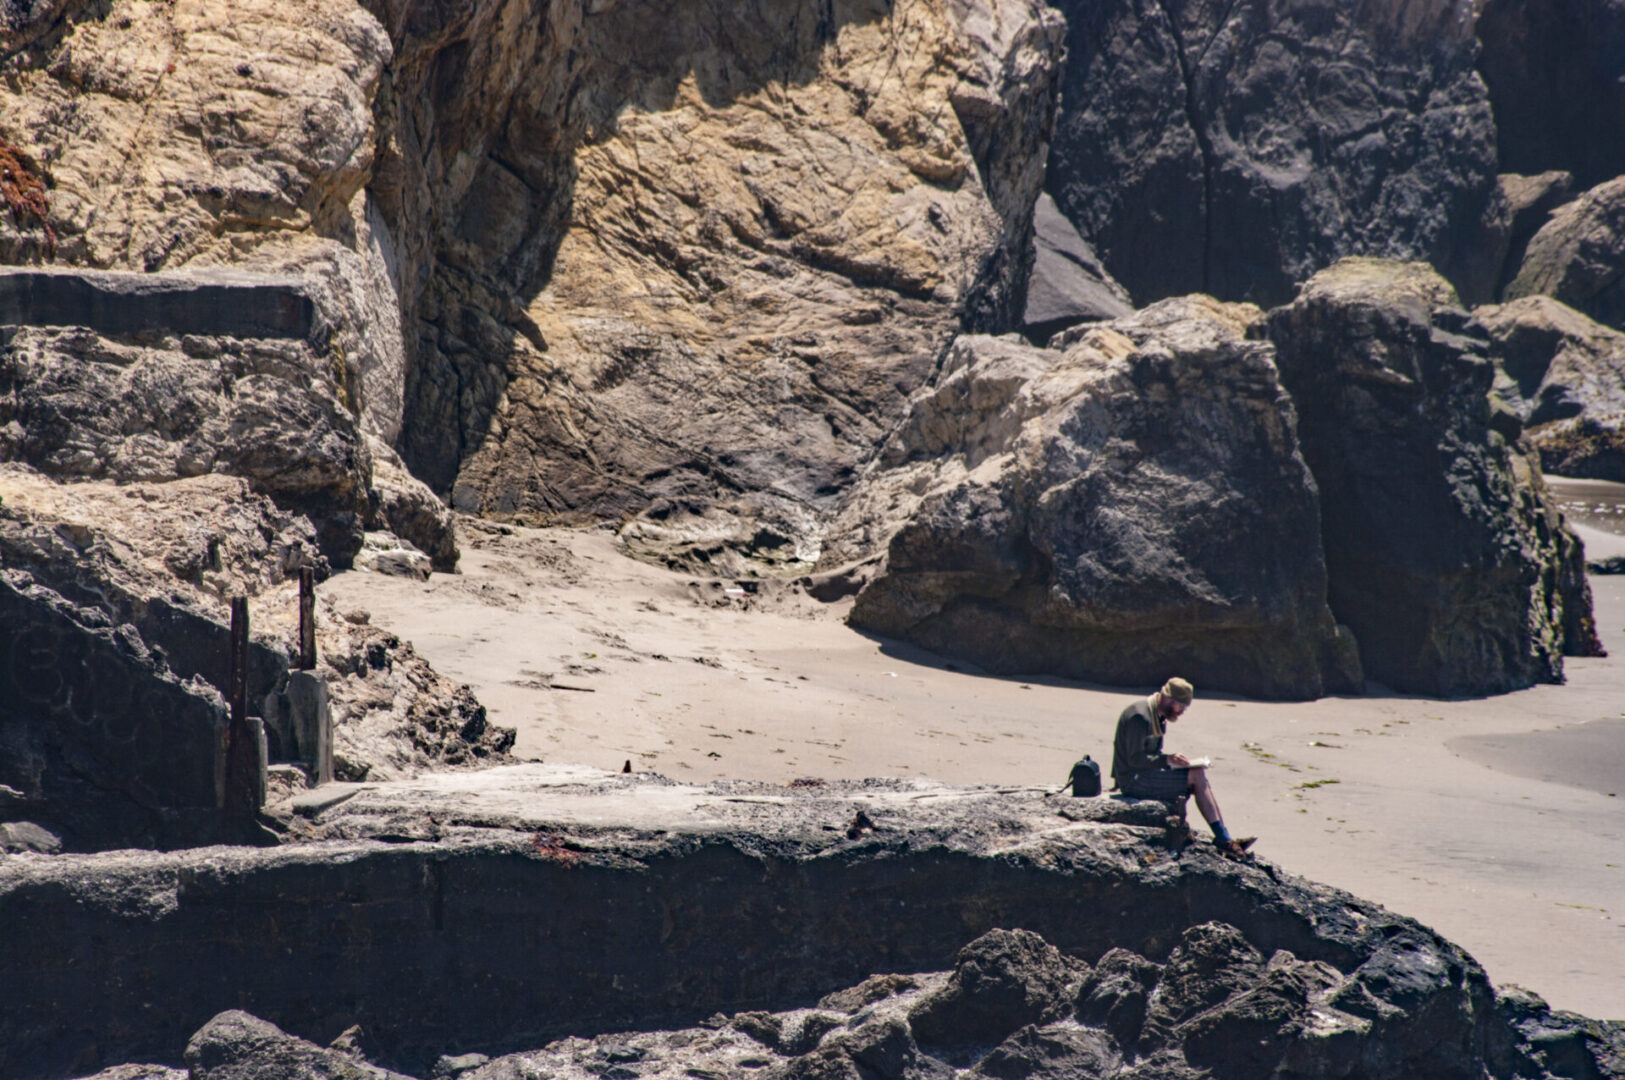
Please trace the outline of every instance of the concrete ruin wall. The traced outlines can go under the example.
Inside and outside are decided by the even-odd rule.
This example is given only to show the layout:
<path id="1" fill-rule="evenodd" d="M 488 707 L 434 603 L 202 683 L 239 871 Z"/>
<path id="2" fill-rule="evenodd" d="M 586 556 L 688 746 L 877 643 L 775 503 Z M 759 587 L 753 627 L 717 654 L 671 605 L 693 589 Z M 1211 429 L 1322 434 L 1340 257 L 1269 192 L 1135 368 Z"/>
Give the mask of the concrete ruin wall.
<path id="1" fill-rule="evenodd" d="M 215 271 L 206 274 L 141 274 L 63 270 L 8 269 L 0 273 L 0 325 L 81 326 L 109 336 L 155 332 L 248 338 L 287 338 L 313 340 L 322 325 L 317 305 L 298 278 Z"/>
<path id="2" fill-rule="evenodd" d="M 1093 960 L 1114 944 L 1164 957 L 1186 928 L 1215 918 L 1238 926 L 1266 955 L 1278 947 L 1349 970 L 1387 949 L 1427 955 L 1431 982 L 1417 993 L 1444 995 L 1478 1040 L 1494 1012 L 1489 984 L 1471 959 L 1421 926 L 1339 892 L 1190 851 L 1181 857 L 1157 846 L 1158 829 L 1118 829 L 1116 839 L 1066 824 L 1015 844 L 995 826 L 973 843 L 929 831 L 891 831 L 848 843 L 825 831 L 781 840 L 753 833 L 607 833 L 594 839 L 496 831 L 426 843 L 342 841 L 263 851 L 217 848 L 172 855 L 127 854 L 0 860 L 0 988 L 0 1075 L 26 1080 L 82 1075 L 112 1062 L 174 1059 L 191 1033 L 221 1009 L 242 1008 L 319 1043 L 358 1022 L 394 1066 L 419 1071 L 439 1053 L 538 1046 L 554 1036 L 693 1023 L 719 1010 L 790 1006 L 882 971 L 943 970 L 966 942 L 993 927 L 1033 929 L 1066 950 Z"/>
<path id="3" fill-rule="evenodd" d="M 9 789 L 0 818 L 35 821 L 66 829 L 94 847 L 136 844 L 167 846 L 197 834 L 199 821 L 214 822 L 223 777 L 227 713 L 219 694 L 197 682 L 183 683 L 161 665 L 131 628 L 85 624 L 85 613 L 17 571 L 0 571 L 0 784 Z"/>

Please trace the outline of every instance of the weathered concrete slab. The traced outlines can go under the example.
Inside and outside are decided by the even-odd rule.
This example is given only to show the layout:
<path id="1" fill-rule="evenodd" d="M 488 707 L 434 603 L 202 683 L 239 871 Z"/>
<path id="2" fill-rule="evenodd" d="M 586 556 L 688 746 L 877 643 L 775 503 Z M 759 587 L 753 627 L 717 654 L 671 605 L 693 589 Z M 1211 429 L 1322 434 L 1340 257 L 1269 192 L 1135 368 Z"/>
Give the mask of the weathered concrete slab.
<path id="1" fill-rule="evenodd" d="M 170 854 L 138 852 L 0 858 L 0 983 L 9 995 L 0 1016 L 0 1074 L 21 1080 L 78 1075 L 119 1060 L 174 1061 L 190 1035 L 222 1009 L 240 1008 L 321 1045 L 358 1022 L 395 1066 L 418 1072 L 441 1053 L 536 1048 L 557 1035 L 691 1025 L 718 1011 L 793 1007 L 879 972 L 944 971 L 965 942 L 995 927 L 1032 929 L 1064 952 L 1093 961 L 1115 945 L 1165 958 L 1188 928 L 1215 919 L 1232 925 L 1267 956 L 1277 949 L 1348 972 L 1399 947 L 1435 958 L 1438 979 L 1419 989 L 1486 1039 L 1494 1019 L 1491 989 L 1473 960 L 1426 929 L 1341 892 L 1217 857 L 1210 844 L 1171 845 L 1163 828 L 1072 820 L 1059 809 L 1110 800 L 1051 799 L 1032 789 L 952 789 L 924 782 L 884 780 L 789 788 L 742 781 L 695 788 L 654 777 L 529 765 L 373 787 L 317 814 L 313 827 L 324 840 L 274 849 L 210 848 Z"/>
<path id="2" fill-rule="evenodd" d="M 313 338 L 322 324 L 321 315 L 302 278 L 289 275 L 266 275 L 224 270 L 190 271 L 152 274 L 48 268 L 0 269 L 0 325 L 67 326 L 86 327 L 109 336 L 154 332 L 246 338 Z"/>
<path id="3" fill-rule="evenodd" d="M 370 789 L 369 785 L 365 785 L 357 783 L 329 782 L 296 796 L 288 802 L 291 811 L 301 816 L 313 818 L 354 797 L 359 793 Z"/>

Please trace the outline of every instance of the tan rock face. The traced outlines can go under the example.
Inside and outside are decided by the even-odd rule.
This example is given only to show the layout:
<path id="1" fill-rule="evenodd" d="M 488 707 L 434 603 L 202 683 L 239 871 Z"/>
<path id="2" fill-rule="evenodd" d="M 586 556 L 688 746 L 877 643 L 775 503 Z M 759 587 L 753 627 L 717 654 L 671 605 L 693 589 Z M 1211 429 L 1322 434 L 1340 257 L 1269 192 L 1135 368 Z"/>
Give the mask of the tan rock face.
<path id="1" fill-rule="evenodd" d="M 392 239 L 364 190 L 374 159 L 373 99 L 393 50 L 378 20 L 346 0 L 149 3 L 144 0 L 117 0 L 104 8 L 62 3 L 42 7 L 18 38 L 32 43 L 6 58 L 0 83 L 0 134 L 24 153 L 48 188 L 48 222 L 16 214 L 0 216 L 0 261 L 149 271 L 227 263 L 304 276 L 318 293 L 333 330 L 333 342 L 361 387 L 365 426 L 390 441 L 398 434 L 405 371 Z"/>
<path id="2" fill-rule="evenodd" d="M 1475 310 L 1474 317 L 1490 336 L 1492 354 L 1497 363 L 1496 396 L 1526 427 L 1525 436 L 1539 453 L 1543 470 L 1558 475 L 1625 481 L 1625 334 L 1604 327 L 1564 304 L 1547 296 L 1533 296 Z"/>
<path id="3" fill-rule="evenodd" d="M 47 4 L 2 31 L 13 48 L 0 89 L 0 134 L 36 167 L 50 194 L 45 222 L 14 214 L 0 224 L 0 261 L 43 260 L 52 228 L 58 264 L 145 270 L 228 263 L 311 278 L 359 399 L 364 432 L 399 447 L 408 467 L 462 507 L 492 514 L 601 515 L 641 510 L 660 496 L 702 500 L 701 512 L 812 520 L 844 490 L 958 330 L 1007 319 L 1014 310 L 1051 116 L 1061 33 L 1058 17 L 1034 0 L 849 0 L 829 5 L 787 0 L 755 4 L 478 0 L 462 5 L 244 0 L 114 0 L 105 7 Z"/>
<path id="4" fill-rule="evenodd" d="M 567 18 L 550 8 L 545 55 L 516 91 L 511 118 L 467 183 L 468 201 L 441 252 L 457 252 L 458 272 L 438 272 L 425 292 L 421 317 L 431 326 L 407 406 L 422 415 L 458 414 L 460 430 L 408 430 L 402 447 L 408 463 L 470 511 L 546 516 L 638 510 L 660 497 L 727 503 L 815 504 L 840 494 L 966 317 L 1007 308 L 1048 122 L 1048 90 L 1058 52 L 1058 25 L 1027 2 L 972 7 L 921 0 L 902 4 L 762 5 L 745 14 L 723 4 L 610 7 Z"/>
<path id="5" fill-rule="evenodd" d="M 295 232 L 335 237 L 352 226 L 350 204 L 367 178 L 372 156 L 371 98 L 391 47 L 377 21 L 351 4 L 310 0 L 288 4 L 260 0 L 153 2 L 118 0 L 104 13 L 88 8 L 39 39 L 27 53 L 11 60 L 0 106 L 8 136 L 36 157 L 52 180 L 51 200 L 60 261 L 96 266 L 153 270 L 195 260 L 236 261 Z M 16 262 L 27 237 L 5 236 L 7 262 Z"/>

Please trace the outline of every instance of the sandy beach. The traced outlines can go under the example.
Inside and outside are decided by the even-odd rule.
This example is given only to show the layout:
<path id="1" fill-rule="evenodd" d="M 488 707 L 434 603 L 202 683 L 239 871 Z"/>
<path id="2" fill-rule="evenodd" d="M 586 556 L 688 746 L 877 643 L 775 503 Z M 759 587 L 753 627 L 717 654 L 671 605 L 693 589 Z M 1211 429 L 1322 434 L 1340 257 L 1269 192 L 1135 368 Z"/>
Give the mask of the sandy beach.
<path id="1" fill-rule="evenodd" d="M 608 530 L 531 530 L 464 519 L 461 572 L 420 582 L 368 573 L 340 574 L 323 586 L 342 611 L 358 610 L 415 645 L 442 673 L 471 685 L 497 722 L 517 728 L 517 757 L 658 772 L 677 779 L 926 776 L 951 783 L 1057 787 L 1084 752 L 1108 766 L 1115 717 L 1137 690 L 1044 678 L 995 678 L 910 647 L 853 631 L 842 621 L 851 601 L 821 604 L 790 583 L 703 581 L 625 558 Z M 1169 735 L 1169 748 L 1213 758 L 1213 780 L 1233 831 L 1259 835 L 1258 854 L 1287 870 L 1348 889 L 1426 923 L 1470 950 L 1496 982 L 1532 988 L 1555 1006 L 1602 1018 L 1625 1018 L 1625 656 L 1625 576 L 1593 576 L 1599 631 L 1611 657 L 1567 661 L 1568 682 L 1486 699 L 1439 701 L 1381 692 L 1292 705 L 1199 692 L 1197 704 Z M 1594 559 L 1625 552 L 1625 486 L 1557 483 Z"/>

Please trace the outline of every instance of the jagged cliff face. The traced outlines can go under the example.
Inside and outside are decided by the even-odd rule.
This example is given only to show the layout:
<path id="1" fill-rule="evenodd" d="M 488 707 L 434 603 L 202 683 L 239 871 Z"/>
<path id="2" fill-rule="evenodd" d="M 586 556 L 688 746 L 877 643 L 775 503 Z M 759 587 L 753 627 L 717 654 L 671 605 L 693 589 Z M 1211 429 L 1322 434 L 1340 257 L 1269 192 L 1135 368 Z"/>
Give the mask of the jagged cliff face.
<path id="1" fill-rule="evenodd" d="M 310 281 L 332 326 L 329 346 L 362 389 L 359 409 L 372 433 L 392 441 L 400 426 L 404 353 L 389 237 L 365 192 L 376 152 L 371 105 L 392 50 L 389 40 L 372 16 L 348 3 L 163 3 L 62 0 L 9 19 L 0 41 L 8 56 L 0 86 L 0 137 L 22 154 L 22 165 L 47 191 L 49 222 L 15 212 L 0 219 L 0 261 L 144 271 L 236 264 L 263 271 L 299 273 Z"/>
<path id="2" fill-rule="evenodd" d="M 10 20 L 10 78 L 0 96 L 0 129 L 50 188 L 50 223 L 11 220 L 0 233 L 4 258 L 144 270 L 226 263 L 301 268 L 327 283 L 338 349 L 358 374 L 368 430 L 400 446 L 411 468 L 463 508 L 498 514 L 608 514 L 639 509 L 661 495 L 709 502 L 769 491 L 793 506 L 841 492 L 963 324 L 1004 324 L 1020 303 L 1021 268 L 1050 125 L 1061 21 L 1034 0 L 822 3 L 770 0 L 746 11 L 720 3 L 477 2 L 464 5 L 116 3 L 42 5 Z"/>
<path id="3" fill-rule="evenodd" d="M 408 387 L 410 413 L 438 421 L 408 428 L 402 444 L 408 462 L 463 509 L 546 516 L 639 510 L 661 496 L 708 503 L 740 498 L 816 502 L 842 491 L 964 320 L 1000 321 L 1012 309 L 1031 202 L 1037 190 L 1061 31 L 1054 15 L 1029 2 L 975 6 L 933 2 L 756 4 L 560 5 L 495 16 L 490 30 L 434 51 L 412 38 L 410 13 L 387 15 L 406 27 L 390 144 L 401 152 L 380 166 L 381 201 L 405 221 L 435 222 L 403 246 L 428 274 L 418 306 L 418 360 Z"/>
<path id="4" fill-rule="evenodd" d="M 1057 0 L 1069 23 L 1069 56 L 1047 189 L 1139 305 L 1193 291 L 1270 306 L 1291 300 L 1293 286 L 1346 254 L 1428 259 L 1473 302 L 1486 298 L 1490 286 L 1475 247 L 1485 216 L 1496 217 L 1494 122 L 1485 89 L 1474 69 L 1473 10 L 1467 0 L 1285 3 L 1263 0 Z"/>
<path id="5" fill-rule="evenodd" d="M 951 346 L 964 331 L 1008 331 L 1023 315 L 1033 208 L 1041 182 L 1102 260 L 1139 303 L 1192 290 L 1273 303 L 1347 252 L 1428 257 L 1470 302 L 1491 292 L 1511 243 L 1516 184 L 1497 183 L 1494 116 L 1475 64 L 1474 7 L 1467 0 L 1273 3 L 1266 0 L 1120 0 L 1062 5 L 1071 23 L 1036 0 L 759 0 L 745 9 L 715 0 L 301 0 L 294 4 L 60 0 L 6 6 L 1 17 L 0 160 L 9 212 L 0 223 L 0 260 L 142 271 L 106 288 L 121 295 L 175 269 L 174 290 L 221 263 L 268 280 L 293 272 L 315 313 L 273 403 L 249 419 L 279 452 L 271 468 L 226 454 L 184 456 L 171 472 L 234 471 L 312 519 L 332 564 L 347 566 L 367 529 L 386 523 L 450 569 L 456 557 L 447 516 L 407 469 L 460 510 L 539 523 L 617 519 L 629 553 L 700 572 L 747 575 L 833 570 L 892 551 L 924 493 L 880 448 L 946 401 L 969 423 L 977 407 L 952 398 Z M 124 477 L 130 432 L 169 431 L 169 402 L 129 392 L 104 410 L 102 356 L 120 354 L 129 372 L 199 379 L 197 328 L 175 323 L 152 336 L 19 333 L 0 367 L 0 448 L 62 478 Z M 1239 626 L 1316 626 L 1293 672 L 1234 685 L 1296 697 L 1355 682 L 1348 639 L 1324 616 L 1315 540 L 1293 585 L 1222 589 L 1213 657 L 1231 657 Z M 1605 184 L 1571 218 L 1578 236 L 1534 233 L 1526 260 L 1585 283 L 1592 306 L 1613 304 L 1614 198 Z M 1100 586 L 1128 598 L 1119 612 L 1164 639 L 1210 599 L 1195 572 L 1151 626 L 1135 593 L 1148 563 L 1105 558 Z M 1035 518 L 1032 549 L 1094 566 L 1107 543 L 1082 501 Z M 215 432 L 241 416 L 246 331 L 213 331 L 222 374 L 190 398 Z M 284 469 L 318 456 L 308 397 L 347 450 L 317 483 L 288 484 Z M 952 514 L 919 535 L 914 568 L 947 575 L 963 522 Z M 1288 399 L 1266 385 L 1272 461 L 1300 477 Z M 1201 449 L 1220 487 L 1238 481 L 1237 426 L 1222 426 Z M 1098 623 L 1086 589 L 1042 600 L 1048 626 Z M 1137 504 L 1123 535 L 1174 535 L 1166 504 Z M 999 666 L 1081 671 L 1035 644 Z M 935 649 L 986 636 L 958 623 L 929 640 Z M 1049 578 L 1039 561 L 1002 567 L 1026 586 Z M 1145 484 L 1128 460 L 1109 467 L 1130 492 Z M 1093 674 L 1140 681 L 1152 673 L 1107 664 Z M 1103 466 L 1081 452 L 1069 478 Z M 917 625 L 913 609 L 875 626 Z"/>

